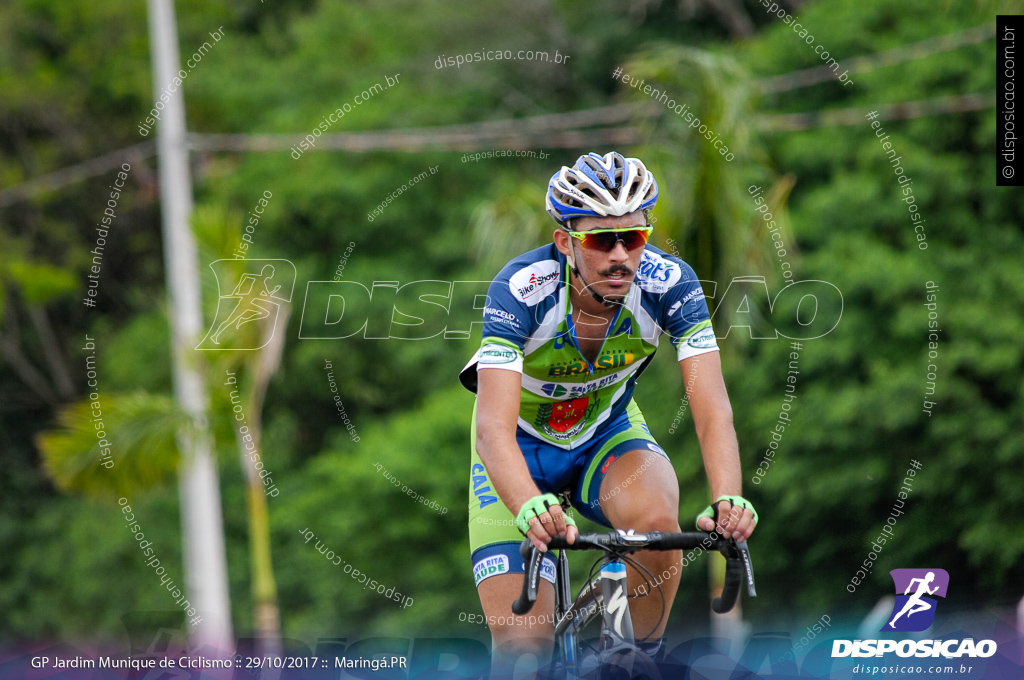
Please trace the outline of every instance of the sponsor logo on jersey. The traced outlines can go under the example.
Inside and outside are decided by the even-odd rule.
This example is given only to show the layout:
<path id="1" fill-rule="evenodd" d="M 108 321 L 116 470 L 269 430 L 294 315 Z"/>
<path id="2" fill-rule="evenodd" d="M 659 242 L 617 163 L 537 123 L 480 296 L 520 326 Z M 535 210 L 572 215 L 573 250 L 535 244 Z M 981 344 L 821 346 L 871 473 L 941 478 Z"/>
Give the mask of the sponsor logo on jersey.
<path id="1" fill-rule="evenodd" d="M 551 415 L 548 421 L 548 426 L 553 430 L 557 432 L 565 432 L 569 430 L 583 419 L 588 410 L 589 402 L 589 397 L 580 398 L 556 403 L 552 406 Z"/>
<path id="2" fill-rule="evenodd" d="M 681 279 L 682 271 L 677 264 L 650 251 L 645 251 L 637 271 L 637 282 L 643 290 L 656 293 L 663 293 L 668 291 Z"/>
<path id="3" fill-rule="evenodd" d="M 596 370 L 604 370 L 631 365 L 635 361 L 634 353 L 622 350 L 601 353 L 593 364 Z M 579 360 L 554 364 L 549 366 L 548 376 L 571 376 L 589 373 L 589 365 L 580 358 Z"/>
<path id="4" fill-rule="evenodd" d="M 712 328 L 705 328 L 687 339 L 687 344 L 691 347 L 698 349 L 707 349 L 717 347 L 716 337 Z"/>
<path id="5" fill-rule="evenodd" d="M 504 323 L 518 329 L 519 327 L 519 323 L 514 315 L 504 310 L 492 307 L 485 307 L 484 309 L 485 321 L 490 321 Z"/>
<path id="6" fill-rule="evenodd" d="M 541 390 L 550 397 L 557 398 L 567 395 L 570 391 L 566 387 L 555 383 L 542 384 Z"/>
<path id="7" fill-rule="evenodd" d="M 549 436 L 556 439 L 567 440 L 582 432 L 588 421 L 588 417 L 595 408 L 595 404 L 590 403 L 589 395 L 551 404 L 544 404 L 538 409 L 536 418 L 535 425 Z"/>
<path id="8" fill-rule="evenodd" d="M 668 317 L 670 317 L 684 304 L 680 301 L 676 301 L 670 308 L 667 314 Z"/>
<path id="9" fill-rule="evenodd" d="M 684 304 L 692 300 L 696 301 L 699 300 L 706 299 L 702 288 L 698 287 L 686 295 L 681 302 Z"/>
<path id="10" fill-rule="evenodd" d="M 547 383 L 541 386 L 541 391 L 548 396 L 556 399 L 561 397 L 568 396 L 571 398 L 576 398 L 596 391 L 618 382 L 624 378 L 624 373 L 620 371 L 605 376 L 598 380 L 593 380 L 583 383 L 576 384 L 568 383 Z"/>
<path id="11" fill-rule="evenodd" d="M 477 561 L 474 565 L 473 570 L 475 583 L 478 585 L 484 579 L 489 577 L 509 572 L 509 561 L 507 555 L 496 555 Z"/>
<path id="12" fill-rule="evenodd" d="M 518 354 L 515 350 L 501 345 L 489 344 L 482 348 L 479 353 L 478 359 L 478 363 L 484 365 L 501 365 L 515 362 L 518 358 Z"/>
<path id="13" fill-rule="evenodd" d="M 544 297 L 542 293 L 551 291 L 557 283 L 560 275 L 560 268 L 558 262 L 554 260 L 548 260 L 535 263 L 515 273 L 509 280 L 509 289 L 515 297 L 530 306 L 538 304 Z"/>

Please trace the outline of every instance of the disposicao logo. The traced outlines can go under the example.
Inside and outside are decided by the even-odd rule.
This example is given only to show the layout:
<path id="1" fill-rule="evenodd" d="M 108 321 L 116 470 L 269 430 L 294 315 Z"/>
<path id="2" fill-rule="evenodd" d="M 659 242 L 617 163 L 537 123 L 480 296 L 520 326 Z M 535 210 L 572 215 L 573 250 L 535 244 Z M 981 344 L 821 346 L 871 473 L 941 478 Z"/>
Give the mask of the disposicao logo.
<path id="1" fill-rule="evenodd" d="M 887 622 L 880 630 L 884 632 L 918 632 L 926 630 L 933 624 L 938 602 L 935 597 L 946 597 L 950 577 L 946 570 L 937 568 L 922 569 L 895 569 L 889 572 L 893 579 L 897 598 Z M 997 652 L 997 643 L 992 640 L 983 640 L 976 642 L 971 638 L 961 640 L 957 639 L 885 640 L 833 640 L 831 657 L 879 657 L 894 652 L 900 657 L 991 657 Z"/>
<path id="2" fill-rule="evenodd" d="M 925 630 L 931 626 L 934 620 L 937 602 L 932 596 L 945 598 L 949 582 L 949 574 L 943 569 L 895 569 L 889 572 L 894 581 L 897 597 L 888 623 L 880 631 L 895 631 L 916 632 Z"/>

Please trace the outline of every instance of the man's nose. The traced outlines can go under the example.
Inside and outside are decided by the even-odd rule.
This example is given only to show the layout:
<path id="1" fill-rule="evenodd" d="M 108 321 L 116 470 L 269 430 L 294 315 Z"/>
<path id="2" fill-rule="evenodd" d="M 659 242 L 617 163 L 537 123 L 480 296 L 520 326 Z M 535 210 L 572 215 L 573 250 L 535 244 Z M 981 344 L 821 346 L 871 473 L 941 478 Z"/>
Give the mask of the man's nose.
<path id="1" fill-rule="evenodd" d="M 628 260 L 628 252 L 622 239 L 617 240 L 615 245 L 609 253 L 610 259 L 617 262 L 623 262 Z"/>

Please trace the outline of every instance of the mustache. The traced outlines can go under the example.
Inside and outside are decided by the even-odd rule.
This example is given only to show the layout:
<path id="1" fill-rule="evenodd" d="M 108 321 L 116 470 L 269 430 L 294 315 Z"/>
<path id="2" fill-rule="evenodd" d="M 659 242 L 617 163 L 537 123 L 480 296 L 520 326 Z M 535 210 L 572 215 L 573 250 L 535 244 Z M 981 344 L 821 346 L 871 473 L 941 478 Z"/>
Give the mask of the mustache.
<path id="1" fill-rule="evenodd" d="M 598 274 L 605 277 L 620 273 L 626 276 L 630 276 L 634 274 L 633 270 L 623 264 L 616 264 L 604 270 L 599 271 Z"/>

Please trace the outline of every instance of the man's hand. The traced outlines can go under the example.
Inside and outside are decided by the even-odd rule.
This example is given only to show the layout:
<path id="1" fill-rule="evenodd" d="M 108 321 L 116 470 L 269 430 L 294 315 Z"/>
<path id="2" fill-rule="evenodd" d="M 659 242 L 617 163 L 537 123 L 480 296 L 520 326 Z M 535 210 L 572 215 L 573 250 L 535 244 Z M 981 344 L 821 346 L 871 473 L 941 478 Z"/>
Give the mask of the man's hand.
<path id="1" fill-rule="evenodd" d="M 697 528 L 707 532 L 716 531 L 724 537 L 746 541 L 753 532 L 757 522 L 757 514 L 751 503 L 739 496 L 729 496 L 723 495 L 718 498 L 715 503 L 698 516 L 696 524 Z"/>
<path id="2" fill-rule="evenodd" d="M 557 496 L 550 494 L 544 494 L 532 498 L 521 506 L 516 518 L 516 525 L 531 541 L 536 548 L 542 552 L 547 552 L 547 544 L 554 536 L 564 536 L 569 544 L 574 542 L 578 534 L 578 530 L 573 519 L 563 512 Z"/>

